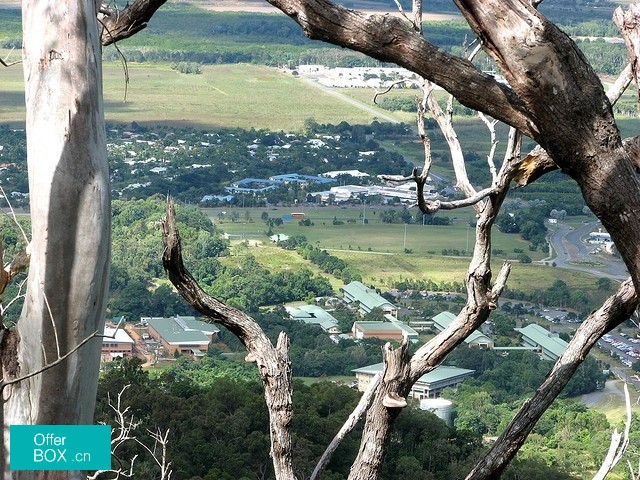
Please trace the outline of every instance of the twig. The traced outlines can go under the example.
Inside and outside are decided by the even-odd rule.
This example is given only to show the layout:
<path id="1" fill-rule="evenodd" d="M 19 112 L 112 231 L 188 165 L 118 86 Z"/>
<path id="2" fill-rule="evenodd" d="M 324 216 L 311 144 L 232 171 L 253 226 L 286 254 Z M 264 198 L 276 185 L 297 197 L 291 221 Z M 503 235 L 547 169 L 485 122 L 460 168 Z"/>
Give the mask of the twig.
<path id="1" fill-rule="evenodd" d="M 115 39 L 111 33 L 108 28 L 102 20 L 98 19 L 98 21 L 102 26 L 112 40 L 111 43 L 119 54 L 125 77 L 125 89 L 123 102 L 124 101 L 125 104 L 127 100 L 128 86 L 130 82 L 127 59 L 123 53 L 120 49 Z"/>
<path id="2" fill-rule="evenodd" d="M 43 297 L 49 316 L 49 318 L 52 324 L 57 353 L 58 359 L 60 356 L 60 347 L 57 329 L 55 321 L 54 316 L 51 310 L 46 293 L 43 291 Z"/>
<path id="3" fill-rule="evenodd" d="M 10 63 L 7 63 L 6 60 L 4 60 L 0 58 L 0 64 L 4 66 L 5 67 L 10 67 L 14 65 L 18 64 L 22 62 L 22 60 L 18 60 Z M 8 59 L 12 52 L 13 52 L 14 48 L 12 48 L 9 53 L 8 53 L 6 58 Z"/>
<path id="4" fill-rule="evenodd" d="M 482 112 L 478 112 L 478 115 L 489 131 L 490 132 L 491 144 L 490 152 L 487 156 L 487 160 L 489 167 L 490 172 L 492 176 L 492 183 L 497 182 L 497 173 L 494 161 L 494 157 L 495 155 L 498 142 L 495 129 L 495 125 L 499 122 L 495 119 L 491 120 L 484 114 Z"/>
<path id="5" fill-rule="evenodd" d="M 18 228 L 21 232 L 27 246 L 31 243 L 30 242 L 26 233 L 19 222 L 15 213 L 15 211 L 11 204 L 9 199 L 5 191 L 1 185 L 0 188 L 0 192 L 4 198 L 9 208 L 12 217 L 14 222 Z"/>

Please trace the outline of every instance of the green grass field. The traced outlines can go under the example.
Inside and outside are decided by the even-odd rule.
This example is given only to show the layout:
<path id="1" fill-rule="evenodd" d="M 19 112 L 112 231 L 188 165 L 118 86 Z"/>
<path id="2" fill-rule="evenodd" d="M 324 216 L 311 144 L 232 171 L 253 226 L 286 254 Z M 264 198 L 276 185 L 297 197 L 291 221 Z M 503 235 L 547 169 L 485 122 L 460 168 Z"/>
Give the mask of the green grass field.
<path id="1" fill-rule="evenodd" d="M 456 249 L 462 252 L 470 252 L 473 247 L 475 232 L 468 224 L 473 215 L 472 209 L 463 209 L 449 214 L 450 218 L 457 215 L 457 219 L 449 226 L 416 225 L 390 224 L 380 222 L 380 213 L 391 207 L 364 208 L 353 206 L 347 208 L 337 207 L 304 207 L 305 216 L 315 224 L 309 227 L 300 226 L 297 221 L 286 223 L 276 229 L 275 233 L 283 233 L 289 235 L 305 235 L 309 243 L 319 244 L 324 248 L 340 250 L 371 251 L 380 254 L 405 252 L 405 248 L 415 255 L 440 255 L 443 249 Z M 218 213 L 225 210 L 230 215 L 230 208 L 205 209 L 208 215 L 224 231 L 238 238 L 253 239 L 262 239 L 267 228 L 265 223 L 260 220 L 261 214 L 266 211 L 270 217 L 276 218 L 294 211 L 292 208 L 281 207 L 275 208 L 237 209 L 240 219 L 235 223 L 227 220 L 220 223 Z M 523 250 L 534 260 L 541 260 L 545 255 L 541 252 L 528 252 L 528 244 L 517 235 L 503 234 L 495 228 L 493 249 L 503 250 L 497 258 L 513 258 L 517 256 L 513 249 Z M 346 222 L 342 225 L 333 225 L 333 218 Z M 362 213 L 369 223 L 362 224 Z M 247 212 L 251 219 L 249 223 L 245 221 Z M 355 223 L 345 223 L 350 220 Z"/>
<path id="2" fill-rule="evenodd" d="M 326 207 L 305 210 L 306 217 L 314 221 L 314 226 L 302 227 L 295 221 L 276 228 L 275 232 L 290 235 L 304 234 L 308 242 L 325 249 L 354 266 L 366 282 L 389 287 L 393 282 L 403 279 L 432 280 L 436 282 L 464 282 L 470 256 L 442 256 L 442 250 L 456 248 L 461 251 L 467 250 L 467 232 L 469 236 L 468 249 L 473 248 L 474 232 L 467 224 L 466 217 L 459 213 L 461 220 L 450 226 L 435 226 L 407 225 L 405 241 L 404 225 L 378 223 L 372 212 L 365 210 L 366 217 L 371 221 L 364 226 L 359 216 L 363 211 L 359 208 Z M 272 244 L 266 236 L 267 227 L 260 217 L 265 210 L 272 219 L 291 212 L 292 208 L 280 207 L 274 208 L 237 209 L 241 220 L 234 223 L 229 220 L 231 209 L 212 208 L 204 210 L 221 231 L 230 234 L 234 246 L 246 239 L 251 245 L 247 250 L 234 248 L 234 252 L 254 255 L 259 262 L 275 269 L 298 268 L 303 265 L 318 273 L 316 268 L 291 251 L 286 251 Z M 541 264 L 521 264 L 516 260 L 517 254 L 512 250 L 519 247 L 535 261 L 543 259 L 543 252 L 528 252 L 528 244 L 517 235 L 504 234 L 494 229 L 494 248 L 503 250 L 502 254 L 494 254 L 492 268 L 496 275 L 505 259 L 512 260 L 512 270 L 508 283 L 509 289 L 525 291 L 548 288 L 557 280 L 562 280 L 573 290 L 596 291 L 595 277 L 583 272 L 565 270 Z M 333 217 L 341 220 L 356 219 L 356 223 L 333 226 Z M 334 288 L 341 286 L 340 281 L 330 276 Z M 224 217 L 218 215 L 223 211 L 227 211 Z M 410 253 L 404 253 L 405 244 Z M 246 222 L 247 214 L 251 221 Z"/>
<path id="3" fill-rule="evenodd" d="M 382 287 L 391 287 L 394 282 L 405 279 L 416 280 L 431 280 L 437 283 L 446 282 L 464 282 L 469 262 L 469 258 L 457 257 L 445 257 L 437 255 L 424 255 L 397 253 L 382 254 L 378 252 L 351 250 L 337 250 L 328 248 L 329 253 L 346 261 L 362 275 L 364 281 Z M 543 290 L 549 287 L 557 280 L 565 281 L 571 290 L 596 291 L 596 278 L 589 274 L 536 264 L 521 264 L 514 261 L 508 283 L 508 287 L 513 290 L 530 291 L 534 288 Z M 234 250 L 235 255 L 252 254 L 258 262 L 275 270 L 298 268 L 305 266 L 315 273 L 321 272 L 316 267 L 302 259 L 293 252 L 284 250 L 272 244 L 264 237 L 258 247 L 253 242 L 248 249 Z M 491 263 L 495 277 L 504 262 L 498 259 Z M 237 257 L 233 256 L 220 259 L 224 264 L 232 264 L 238 261 Z M 330 275 L 328 276 L 335 290 L 344 284 Z M 236 246 L 240 241 L 233 241 Z"/>
<path id="4" fill-rule="evenodd" d="M 127 123 L 168 124 L 214 128 L 232 127 L 294 131 L 302 130 L 305 120 L 313 118 L 320 123 L 338 123 L 343 120 L 352 123 L 369 124 L 375 116 L 370 112 L 343 101 L 276 69 L 260 66 L 243 64 L 202 66 L 203 74 L 182 74 L 172 70 L 168 64 L 156 63 L 128 64 L 128 70 L 130 81 L 125 95 L 125 75 L 121 64 L 106 63 L 103 70 L 104 84 L 105 114 L 108 121 Z M 22 69 L 19 64 L 2 70 L 3 76 L 0 85 L 0 123 L 23 124 L 25 119 Z M 0 55 L 6 55 L 7 51 L 0 51 Z"/>

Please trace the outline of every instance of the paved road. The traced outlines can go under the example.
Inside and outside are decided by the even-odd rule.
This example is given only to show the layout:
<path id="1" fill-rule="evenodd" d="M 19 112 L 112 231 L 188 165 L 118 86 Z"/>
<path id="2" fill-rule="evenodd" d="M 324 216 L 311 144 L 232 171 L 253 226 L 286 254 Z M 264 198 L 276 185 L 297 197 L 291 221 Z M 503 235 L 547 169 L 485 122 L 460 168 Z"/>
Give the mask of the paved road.
<path id="1" fill-rule="evenodd" d="M 370 113 L 378 118 L 391 123 L 397 124 L 402 123 L 395 118 L 383 112 L 379 109 L 373 107 L 365 103 L 347 96 L 331 88 L 325 86 L 314 80 L 314 79 L 301 76 L 300 78 L 308 84 L 317 88 L 332 96 L 339 98 L 339 99 Z"/>
<path id="2" fill-rule="evenodd" d="M 622 382 L 619 380 L 610 380 L 606 382 L 604 389 L 583 395 L 581 398 L 582 402 L 589 408 L 602 407 L 611 404 L 618 404 L 621 398 L 624 403 L 624 394 L 622 390 Z"/>
<path id="3" fill-rule="evenodd" d="M 556 266 L 560 268 L 582 271 L 596 275 L 618 280 L 623 280 L 629 277 L 626 267 L 622 261 L 606 254 L 596 256 L 592 252 L 596 248 L 581 241 L 597 228 L 600 222 L 590 222 L 575 229 L 564 224 L 558 224 L 550 234 L 549 239 L 552 251 L 546 262 L 555 262 Z"/>

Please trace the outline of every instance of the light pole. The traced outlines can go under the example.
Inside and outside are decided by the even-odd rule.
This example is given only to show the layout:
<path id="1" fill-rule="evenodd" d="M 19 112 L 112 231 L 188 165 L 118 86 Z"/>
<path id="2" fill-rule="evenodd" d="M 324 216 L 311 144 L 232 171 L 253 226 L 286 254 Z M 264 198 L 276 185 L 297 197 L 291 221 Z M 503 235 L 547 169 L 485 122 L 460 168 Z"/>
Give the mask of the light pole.
<path id="1" fill-rule="evenodd" d="M 362 199 L 363 207 L 363 213 L 362 217 L 363 221 L 363 225 L 365 225 L 366 213 L 366 203 L 365 199 Z"/>
<path id="2" fill-rule="evenodd" d="M 403 247 L 403 251 L 406 252 L 406 237 L 407 227 L 407 223 L 404 223 L 404 236 Z"/>

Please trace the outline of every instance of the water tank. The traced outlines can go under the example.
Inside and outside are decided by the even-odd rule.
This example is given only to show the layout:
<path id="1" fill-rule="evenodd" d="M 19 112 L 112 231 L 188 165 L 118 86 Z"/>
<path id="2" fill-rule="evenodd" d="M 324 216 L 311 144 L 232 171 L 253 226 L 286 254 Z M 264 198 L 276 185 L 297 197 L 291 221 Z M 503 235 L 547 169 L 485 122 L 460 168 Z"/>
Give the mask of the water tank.
<path id="1" fill-rule="evenodd" d="M 452 407 L 453 405 L 451 401 L 443 398 L 429 398 L 420 400 L 420 409 L 431 412 L 444 421 L 445 421 L 448 426 L 452 426 L 452 421 L 451 417 L 452 413 Z"/>

